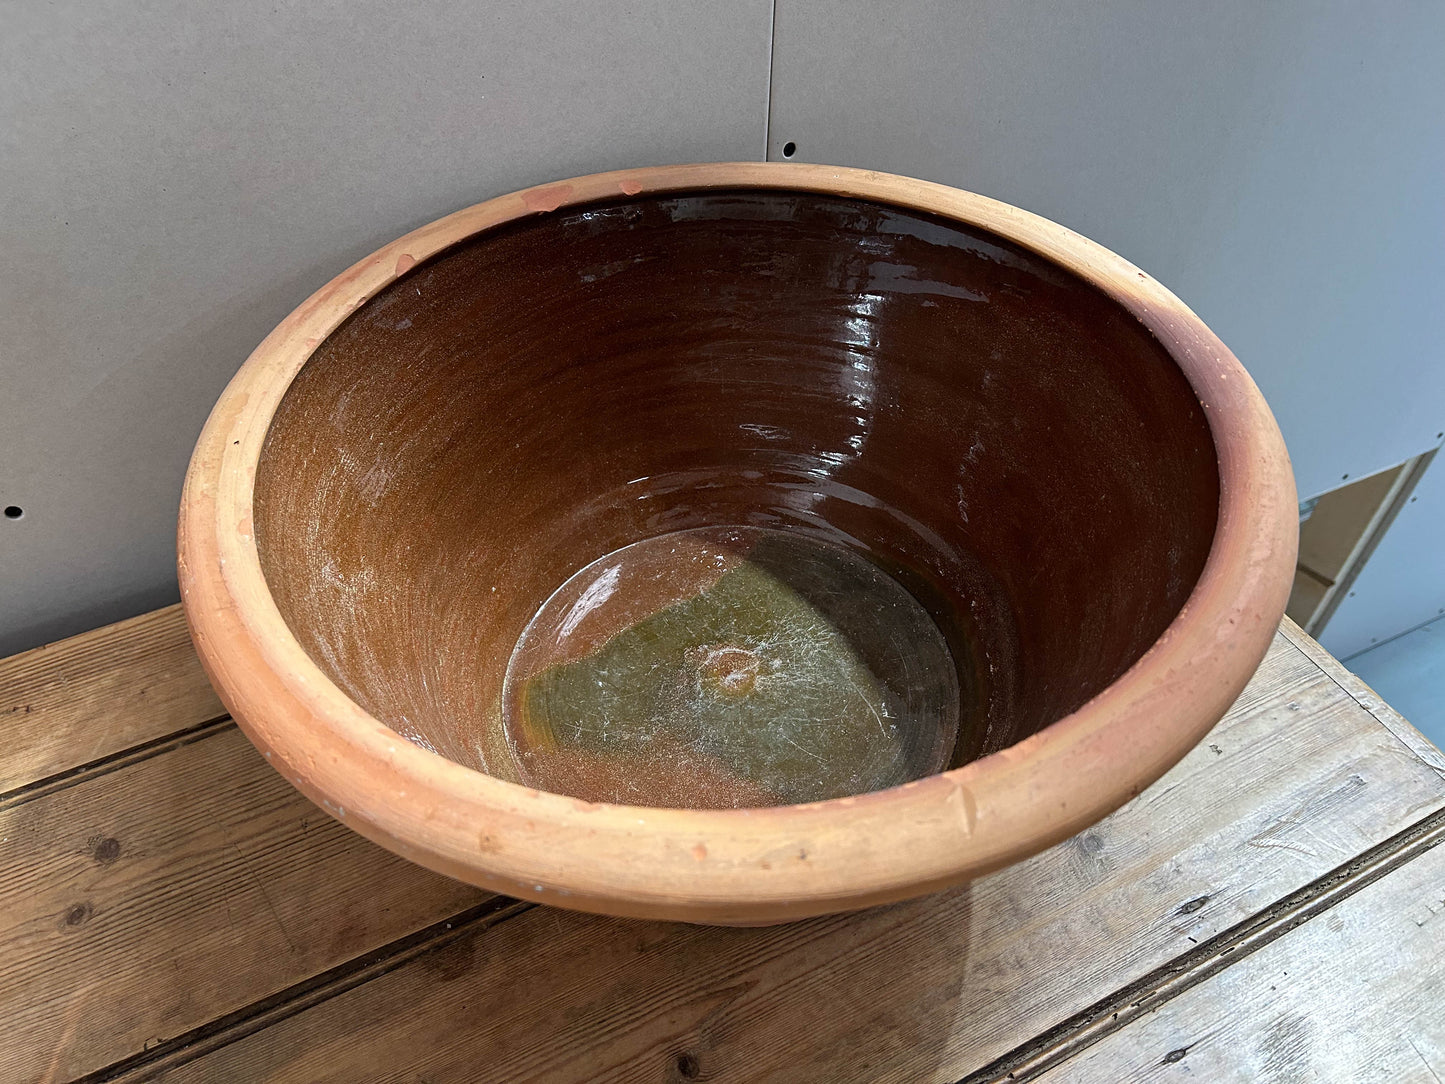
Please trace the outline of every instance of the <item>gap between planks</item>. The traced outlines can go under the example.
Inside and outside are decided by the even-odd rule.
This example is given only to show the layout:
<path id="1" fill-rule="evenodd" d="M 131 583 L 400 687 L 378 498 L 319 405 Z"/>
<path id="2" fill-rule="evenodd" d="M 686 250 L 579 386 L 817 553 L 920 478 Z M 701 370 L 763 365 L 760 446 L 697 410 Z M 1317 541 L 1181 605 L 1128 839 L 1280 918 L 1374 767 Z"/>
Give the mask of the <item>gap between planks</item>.
<path id="1" fill-rule="evenodd" d="M 79 1078 L 88 1081 L 142 1079 L 201 1057 L 438 950 L 467 933 L 475 934 L 526 912 L 532 905 L 499 897 L 458 913 L 276 992 L 210 1022 Z M 1433 845 L 1423 846 L 1410 833 L 1445 816 L 1442 810 L 1286 897 L 1254 918 L 1241 923 L 1146 975 L 1106 1001 L 1111 1006 L 1124 996 L 1147 1002 L 1147 1012 L 1305 921 Z M 235 728 L 225 715 L 142 742 L 0 794 L 0 810 L 11 808 Z M 1411 728 L 1303 633 L 1286 621 L 1281 636 L 1326 674 L 1336 687 L 1389 731 L 1416 758 L 1445 776 L 1440 753 L 1422 742 Z M 988 1066 L 991 1070 L 1024 1051 L 1034 1052 L 1012 1072 L 1012 1079 L 1027 1079 L 1117 1030 L 1110 1010 L 1103 1030 L 1087 1009 Z M 1049 1040 L 1070 1044 L 1066 1054 L 1034 1064 L 1051 1049 L 1038 1046 Z M 1183 985 L 1179 984 L 1195 967 L 1207 969 Z M 1373 871 L 1372 855 L 1389 865 Z M 975 1072 L 964 1080 L 992 1079 Z"/>
<path id="2" fill-rule="evenodd" d="M 236 724 L 227 714 L 133 746 L 31 782 L 0 794 L 0 812 L 18 807 L 28 802 L 45 797 L 235 728 Z"/>
<path id="3" fill-rule="evenodd" d="M 1170 961 L 961 1080 L 959 1084 L 1032 1080 L 1236 962 L 1243 959 L 1445 841 L 1445 809 L 1440 809 L 1270 906 Z M 187 1064 L 380 977 L 466 936 L 479 934 L 540 906 L 499 896 L 196 1029 L 78 1079 L 74 1084 L 133 1084 Z"/>
<path id="4" fill-rule="evenodd" d="M 541 905 L 497 895 L 484 902 L 275 993 L 259 1001 L 75 1080 L 70 1084 L 109 1084 L 124 1081 L 141 1081 L 194 1060 L 383 975 L 429 953 L 438 952 L 457 939 L 495 926 Z"/>
<path id="5" fill-rule="evenodd" d="M 1209 978 L 1325 912 L 1367 886 L 1445 842 L 1445 809 L 1440 809 L 1259 913 L 1223 932 L 962 1079 L 957 1084 L 986 1084 L 1032 1080 Z"/>
<path id="6" fill-rule="evenodd" d="M 225 715 L 225 710 L 208 682 L 194 650 L 180 605 L 174 605 L 0 660 L 0 732 L 7 753 L 0 763 L 0 792 L 8 793 L 74 770 L 79 765 L 101 762 L 125 751 Z"/>

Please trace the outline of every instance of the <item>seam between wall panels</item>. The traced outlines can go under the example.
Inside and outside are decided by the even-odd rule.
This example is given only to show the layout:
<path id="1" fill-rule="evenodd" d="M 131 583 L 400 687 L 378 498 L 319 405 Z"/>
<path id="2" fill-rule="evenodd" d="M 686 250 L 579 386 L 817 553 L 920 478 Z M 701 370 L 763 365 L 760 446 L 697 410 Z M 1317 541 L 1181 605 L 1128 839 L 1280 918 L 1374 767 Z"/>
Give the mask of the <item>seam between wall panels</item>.
<path id="1" fill-rule="evenodd" d="M 771 161 L 771 128 L 773 93 L 773 75 L 776 50 L 777 0 L 772 0 L 770 8 L 769 56 L 768 60 L 764 128 L 764 141 L 762 161 Z"/>

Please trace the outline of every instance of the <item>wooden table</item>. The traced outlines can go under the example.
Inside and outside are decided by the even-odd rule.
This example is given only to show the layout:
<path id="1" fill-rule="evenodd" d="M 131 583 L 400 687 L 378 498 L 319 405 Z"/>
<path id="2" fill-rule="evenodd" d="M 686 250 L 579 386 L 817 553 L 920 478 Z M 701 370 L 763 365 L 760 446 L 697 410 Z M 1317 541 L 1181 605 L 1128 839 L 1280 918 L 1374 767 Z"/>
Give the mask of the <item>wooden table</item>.
<path id="1" fill-rule="evenodd" d="M 167 609 L 0 662 L 0 1022 L 0 1081 L 525 1081 L 823 1081 L 1444 1080 L 1445 1066 L 1445 847 L 1445 758 L 1299 629 L 1286 621 L 1259 673 L 1219 728 L 1163 780 L 1106 821 L 1034 859 L 940 896 L 863 913 L 764 929 L 722 929 L 613 920 L 520 903 L 438 877 L 374 847 L 312 806 L 268 767 L 225 715 L 199 671 L 177 608 Z"/>

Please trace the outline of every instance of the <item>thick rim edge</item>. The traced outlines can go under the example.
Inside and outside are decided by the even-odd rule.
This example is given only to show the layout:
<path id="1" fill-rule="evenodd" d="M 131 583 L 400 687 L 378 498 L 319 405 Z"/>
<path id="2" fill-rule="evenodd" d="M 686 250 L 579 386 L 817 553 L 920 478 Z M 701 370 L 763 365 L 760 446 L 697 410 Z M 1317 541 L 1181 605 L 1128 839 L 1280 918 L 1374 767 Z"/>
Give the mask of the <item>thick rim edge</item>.
<path id="1" fill-rule="evenodd" d="M 743 162 L 653 167 L 590 175 L 515 192 L 456 212 L 394 241 L 339 275 L 290 314 L 254 351 L 217 402 L 196 447 L 186 479 L 178 531 L 178 565 L 185 611 L 203 664 L 233 716 L 275 767 L 332 815 L 395 852 L 443 873 L 511 895 L 602 913 L 739 924 L 778 921 L 903 899 L 969 879 L 1042 850 L 1118 808 L 1176 763 L 1223 715 L 1263 659 L 1284 609 L 1295 562 L 1297 515 L 1293 476 L 1278 427 L 1255 385 L 1234 356 L 1180 300 L 1123 258 L 1051 221 L 976 194 L 896 175 L 821 165 Z M 589 803 L 504 782 L 417 747 L 362 710 L 318 668 L 297 642 L 270 596 L 260 565 L 251 518 L 252 491 L 263 440 L 281 397 L 318 344 L 353 311 L 412 266 L 464 238 L 503 223 L 601 199 L 713 188 L 791 189 L 872 200 L 946 217 L 999 234 L 1090 281 L 1134 314 L 1174 356 L 1207 413 L 1220 465 L 1221 497 L 1216 535 L 1203 572 L 1184 607 L 1154 645 L 1124 675 L 1072 714 L 1016 745 L 952 771 L 885 791 L 805 805 L 755 810 L 690 811 Z"/>

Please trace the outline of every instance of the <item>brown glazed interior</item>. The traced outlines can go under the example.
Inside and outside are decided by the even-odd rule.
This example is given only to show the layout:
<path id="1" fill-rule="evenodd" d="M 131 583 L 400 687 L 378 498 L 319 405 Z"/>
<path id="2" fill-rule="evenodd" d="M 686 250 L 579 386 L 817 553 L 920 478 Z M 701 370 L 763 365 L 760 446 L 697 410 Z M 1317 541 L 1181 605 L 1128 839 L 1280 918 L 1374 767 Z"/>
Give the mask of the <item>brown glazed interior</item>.
<path id="1" fill-rule="evenodd" d="M 863 550 L 907 587 L 936 620 L 952 650 L 964 699 L 955 766 L 1018 742 L 1078 708 L 1135 663 L 1180 612 L 1210 553 L 1221 494 L 1215 449 L 1200 401 L 1169 354 L 1135 317 L 1097 288 L 1009 241 L 955 221 L 859 199 L 757 188 L 621 198 L 530 217 L 475 235 L 409 270 L 365 303 L 319 345 L 287 391 L 268 431 L 255 478 L 254 513 L 259 560 L 278 609 L 309 656 L 362 708 L 406 737 L 468 767 L 515 779 L 499 719 L 503 674 L 516 639 L 547 597 L 579 568 L 620 547 L 667 531 L 728 524 L 804 530 Z"/>

